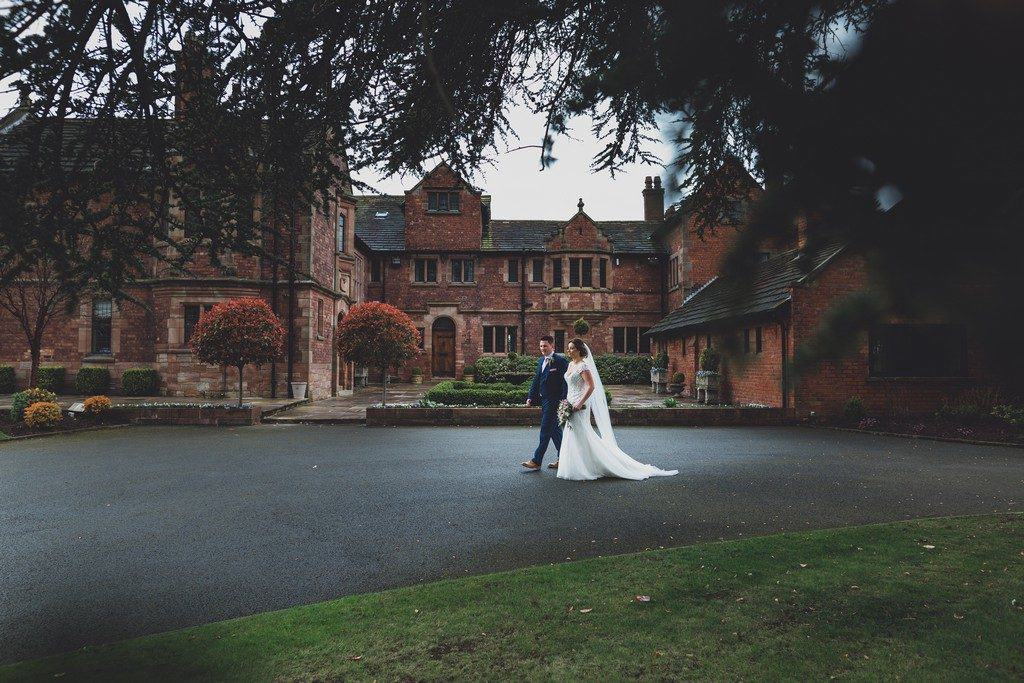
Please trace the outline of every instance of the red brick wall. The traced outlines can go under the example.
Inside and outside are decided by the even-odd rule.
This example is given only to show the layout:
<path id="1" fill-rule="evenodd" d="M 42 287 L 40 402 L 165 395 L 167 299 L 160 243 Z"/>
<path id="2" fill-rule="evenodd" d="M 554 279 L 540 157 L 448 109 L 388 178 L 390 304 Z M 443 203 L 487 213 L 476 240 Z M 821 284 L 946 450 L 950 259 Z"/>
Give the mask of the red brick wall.
<path id="1" fill-rule="evenodd" d="M 480 249 L 482 237 L 482 208 L 480 195 L 470 190 L 461 178 L 445 164 L 441 164 L 425 176 L 413 189 L 406 193 L 405 208 L 405 233 L 406 247 L 411 250 L 425 249 L 442 251 L 475 250 Z M 458 191 L 460 196 L 460 209 L 458 213 L 429 213 L 427 192 L 431 190 L 441 190 Z"/>
<path id="2" fill-rule="evenodd" d="M 984 359 L 975 340 L 968 340 L 968 377 L 959 379 L 923 378 L 873 378 L 869 377 L 868 336 L 865 331 L 859 335 L 856 351 L 842 360 L 824 362 L 812 371 L 797 379 L 795 401 L 798 415 L 813 411 L 822 415 L 839 415 L 847 399 L 857 397 L 863 402 L 869 414 L 881 415 L 931 413 L 964 389 L 989 383 L 993 380 L 986 372 Z M 841 254 L 834 262 L 806 285 L 794 289 L 792 308 L 793 342 L 798 345 L 810 339 L 818 327 L 824 312 L 844 295 L 860 290 L 866 286 L 867 279 L 863 259 Z"/>

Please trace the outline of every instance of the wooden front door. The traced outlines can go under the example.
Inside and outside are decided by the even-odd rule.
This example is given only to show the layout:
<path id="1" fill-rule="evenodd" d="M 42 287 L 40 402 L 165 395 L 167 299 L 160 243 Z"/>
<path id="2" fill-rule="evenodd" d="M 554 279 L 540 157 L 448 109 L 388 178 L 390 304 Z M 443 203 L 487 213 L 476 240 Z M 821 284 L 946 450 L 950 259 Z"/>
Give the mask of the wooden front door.
<path id="1" fill-rule="evenodd" d="M 432 376 L 451 377 L 455 376 L 455 324 L 448 318 L 440 318 L 434 322 L 432 329 Z"/>

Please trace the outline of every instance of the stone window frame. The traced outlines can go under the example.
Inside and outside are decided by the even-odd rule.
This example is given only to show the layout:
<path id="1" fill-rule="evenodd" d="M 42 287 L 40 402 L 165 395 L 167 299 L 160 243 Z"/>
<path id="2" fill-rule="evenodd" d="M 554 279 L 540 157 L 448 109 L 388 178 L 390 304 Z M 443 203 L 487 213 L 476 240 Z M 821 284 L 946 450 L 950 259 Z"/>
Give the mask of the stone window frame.
<path id="1" fill-rule="evenodd" d="M 542 285 L 546 285 L 546 268 L 545 259 L 542 257 L 530 257 L 529 280 L 529 284 Z M 538 263 L 539 265 L 539 269 L 540 279 L 537 279 L 538 269 Z"/>
<path id="2" fill-rule="evenodd" d="M 435 286 L 439 283 L 438 278 L 438 263 L 439 259 L 436 257 L 430 257 L 422 256 L 412 258 L 412 266 L 410 269 L 411 284 L 422 286 Z M 423 270 L 424 280 L 417 279 L 417 274 L 418 263 L 422 261 L 424 263 Z M 428 279 L 430 271 L 429 264 L 433 262 L 434 280 Z"/>
<path id="3" fill-rule="evenodd" d="M 182 301 L 180 304 L 182 312 L 182 323 L 181 330 L 182 334 L 180 347 L 184 349 L 189 349 L 189 337 L 187 328 L 188 318 L 188 307 L 194 306 L 199 308 L 199 315 L 210 310 L 215 304 L 206 302 L 186 301 Z M 198 317 L 195 323 L 198 324 Z"/>
<path id="4" fill-rule="evenodd" d="M 511 352 L 516 352 L 520 344 L 518 337 L 518 326 L 506 324 L 482 324 L 481 347 L 481 353 L 484 355 L 495 356 L 506 356 Z M 502 345 L 505 349 L 500 351 L 496 350 L 498 338 L 497 329 L 503 330 L 502 341 Z M 486 350 L 490 341 L 491 350 Z"/>
<path id="5" fill-rule="evenodd" d="M 113 323 L 115 306 L 113 299 L 109 297 L 98 297 L 91 300 L 89 309 L 90 323 L 89 352 L 91 355 L 112 356 L 114 351 L 114 327 Z M 106 348 L 98 349 L 97 338 L 98 327 L 97 320 L 105 320 L 107 329 L 106 332 L 107 341 Z M 109 307 L 109 311 L 104 318 L 97 318 L 97 304 L 104 303 Z"/>
<path id="6" fill-rule="evenodd" d="M 681 280 L 679 268 L 680 259 L 678 255 L 670 256 L 668 269 L 669 283 L 669 291 L 673 290 L 679 287 L 681 283 Z"/>
<path id="7" fill-rule="evenodd" d="M 523 275 L 523 259 L 520 257 L 510 257 L 505 258 L 505 283 L 507 284 L 520 285 L 520 279 Z M 511 267 L 513 262 L 515 262 L 515 268 Z M 512 279 L 514 273 L 515 279 Z"/>
<path id="8" fill-rule="evenodd" d="M 645 334 L 649 328 L 637 325 L 622 325 L 612 327 L 612 345 L 613 353 L 620 355 L 649 355 L 651 351 L 650 335 Z M 630 351 L 631 341 L 635 344 L 634 350 Z M 620 334 L 621 336 L 621 351 L 620 348 Z"/>
<path id="9" fill-rule="evenodd" d="M 461 213 L 461 194 L 458 189 L 448 188 L 431 188 L 425 190 L 427 197 L 427 204 L 426 213 L 431 214 L 450 214 L 455 215 Z M 440 208 L 442 202 L 440 201 L 442 196 L 444 197 L 444 203 L 447 208 Z M 433 199 L 434 208 L 430 208 Z M 455 208 L 451 208 L 454 200 Z"/>
<path id="10" fill-rule="evenodd" d="M 447 272 L 449 284 L 457 286 L 473 286 L 477 284 L 476 275 L 476 258 L 469 256 L 460 256 L 449 259 L 450 265 Z M 454 276 L 455 263 L 460 263 L 461 279 L 456 280 Z M 472 279 L 465 279 L 465 265 L 467 262 L 472 265 L 470 267 Z"/>

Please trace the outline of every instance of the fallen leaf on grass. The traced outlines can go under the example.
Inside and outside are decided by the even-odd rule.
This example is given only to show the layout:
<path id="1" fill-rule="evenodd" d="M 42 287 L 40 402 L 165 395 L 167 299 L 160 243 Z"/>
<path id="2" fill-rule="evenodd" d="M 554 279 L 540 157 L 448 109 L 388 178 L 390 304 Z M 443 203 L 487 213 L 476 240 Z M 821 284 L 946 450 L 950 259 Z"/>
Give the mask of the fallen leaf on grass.
<path id="1" fill-rule="evenodd" d="M 801 563 L 798 565 L 802 568 L 806 568 L 808 565 L 804 563 Z"/>
<path id="2" fill-rule="evenodd" d="M 578 611 L 582 614 L 590 613 L 591 612 L 593 608 L 582 608 Z"/>
<path id="3" fill-rule="evenodd" d="M 358 661 L 362 659 L 362 655 L 352 655 L 347 658 L 350 661 Z"/>
<path id="4" fill-rule="evenodd" d="M 647 603 L 651 601 L 651 597 L 646 595 L 635 595 L 634 601 L 638 603 Z"/>
<path id="5" fill-rule="evenodd" d="M 930 549 L 928 550 L 935 549 L 935 547 L 934 545 L 924 544 L 922 547 L 925 549 Z"/>
<path id="6" fill-rule="evenodd" d="M 953 618 L 957 620 L 962 620 L 966 617 L 964 615 L 956 613 L 953 613 Z"/>

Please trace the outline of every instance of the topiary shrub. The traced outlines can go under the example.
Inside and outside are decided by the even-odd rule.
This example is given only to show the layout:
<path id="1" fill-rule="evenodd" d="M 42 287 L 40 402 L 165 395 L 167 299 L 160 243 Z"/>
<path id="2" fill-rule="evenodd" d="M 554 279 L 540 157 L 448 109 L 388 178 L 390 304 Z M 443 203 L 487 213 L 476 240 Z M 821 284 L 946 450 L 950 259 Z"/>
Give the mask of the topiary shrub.
<path id="1" fill-rule="evenodd" d="M 41 402 L 56 402 L 56 394 L 37 387 L 16 393 L 12 397 L 12 405 L 9 413 L 11 420 L 16 422 L 22 420 L 26 409 L 34 403 Z"/>
<path id="2" fill-rule="evenodd" d="M 37 371 L 37 380 L 36 384 L 38 387 L 57 394 L 61 393 L 63 389 L 65 380 L 66 372 L 64 367 L 55 366 L 53 367 L 40 367 Z"/>
<path id="3" fill-rule="evenodd" d="M 109 398 L 105 396 L 99 395 L 87 398 L 83 403 L 85 412 L 95 417 L 99 417 L 111 407 L 111 402 Z"/>
<path id="4" fill-rule="evenodd" d="M 49 402 L 44 401 L 33 403 L 24 410 L 24 420 L 25 424 L 34 429 L 43 429 L 52 427 L 60 423 L 62 419 L 62 415 L 60 407 L 55 402 Z"/>
<path id="5" fill-rule="evenodd" d="M 576 334 L 580 336 L 586 336 L 590 330 L 590 325 L 582 316 L 573 322 L 573 329 Z"/>
<path id="6" fill-rule="evenodd" d="M 859 422 L 864 419 L 866 415 L 866 411 L 863 404 L 859 398 L 854 397 L 849 399 L 844 405 L 843 412 L 844 419 L 850 422 Z"/>
<path id="7" fill-rule="evenodd" d="M 111 379 L 110 371 L 106 368 L 96 367 L 81 367 L 78 372 L 75 381 L 75 388 L 77 393 L 87 395 L 106 394 L 109 390 Z"/>
<path id="8" fill-rule="evenodd" d="M 676 372 L 672 377 L 672 382 L 675 384 L 683 384 L 685 380 L 685 375 L 681 372 Z"/>
<path id="9" fill-rule="evenodd" d="M 159 374 L 155 369 L 149 368 L 134 368 L 126 370 L 122 373 L 121 385 L 123 394 L 127 396 L 150 396 L 157 395 L 159 383 Z"/>
<path id="10" fill-rule="evenodd" d="M 16 381 L 16 376 L 14 367 L 4 365 L 0 367 L 0 394 L 8 394 L 13 393 L 17 390 Z"/>
<path id="11" fill-rule="evenodd" d="M 413 367 L 411 370 L 411 375 L 414 376 L 422 376 L 423 374 L 422 368 L 418 367 Z"/>

